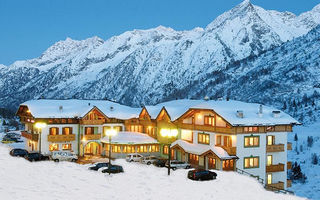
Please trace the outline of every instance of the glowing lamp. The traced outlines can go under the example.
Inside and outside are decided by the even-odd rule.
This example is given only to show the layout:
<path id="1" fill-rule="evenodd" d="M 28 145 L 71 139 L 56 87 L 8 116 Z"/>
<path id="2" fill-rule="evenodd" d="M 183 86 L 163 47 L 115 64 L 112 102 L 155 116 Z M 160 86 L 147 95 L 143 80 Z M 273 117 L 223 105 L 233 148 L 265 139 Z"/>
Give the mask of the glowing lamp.
<path id="1" fill-rule="evenodd" d="M 35 125 L 36 128 L 40 129 L 46 127 L 47 124 L 45 123 L 39 122 L 38 121 Z"/>
<path id="2" fill-rule="evenodd" d="M 176 129 L 161 129 L 160 132 L 161 136 L 164 137 L 176 137 L 178 134 L 178 130 Z"/>
<path id="3" fill-rule="evenodd" d="M 105 134 L 108 136 L 114 136 L 118 133 L 117 132 L 115 129 L 111 128 L 111 129 L 106 130 Z"/>

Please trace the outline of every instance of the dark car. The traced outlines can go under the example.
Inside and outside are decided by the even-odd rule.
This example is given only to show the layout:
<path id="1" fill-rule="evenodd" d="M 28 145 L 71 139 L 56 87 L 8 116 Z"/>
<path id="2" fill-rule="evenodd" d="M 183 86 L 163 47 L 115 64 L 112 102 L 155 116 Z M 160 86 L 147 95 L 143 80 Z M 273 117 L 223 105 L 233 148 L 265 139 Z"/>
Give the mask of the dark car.
<path id="1" fill-rule="evenodd" d="M 167 161 L 166 159 L 158 159 L 154 161 L 153 164 L 158 167 L 165 167 L 165 165 Z"/>
<path id="2" fill-rule="evenodd" d="M 104 167 L 108 167 L 109 165 L 109 163 L 105 163 L 99 162 L 101 163 L 96 163 L 92 166 L 87 169 L 97 171 L 101 168 Z"/>
<path id="3" fill-rule="evenodd" d="M 201 169 L 197 169 L 195 170 L 190 170 L 188 173 L 188 178 L 194 180 L 211 180 L 216 179 L 217 175 L 216 173 L 208 170 Z"/>
<path id="4" fill-rule="evenodd" d="M 120 173 L 125 171 L 123 170 L 122 166 L 116 165 L 112 165 L 106 169 L 104 169 L 100 172 L 105 173 L 110 173 L 108 172 L 113 173 Z"/>
<path id="5" fill-rule="evenodd" d="M 32 162 L 32 161 L 36 161 L 49 160 L 49 156 L 44 155 L 39 153 L 28 153 L 25 157 L 26 159 Z"/>
<path id="6" fill-rule="evenodd" d="M 12 156 L 23 157 L 27 155 L 28 153 L 28 151 L 24 149 L 15 148 L 17 149 L 13 149 L 10 151 L 10 155 Z"/>

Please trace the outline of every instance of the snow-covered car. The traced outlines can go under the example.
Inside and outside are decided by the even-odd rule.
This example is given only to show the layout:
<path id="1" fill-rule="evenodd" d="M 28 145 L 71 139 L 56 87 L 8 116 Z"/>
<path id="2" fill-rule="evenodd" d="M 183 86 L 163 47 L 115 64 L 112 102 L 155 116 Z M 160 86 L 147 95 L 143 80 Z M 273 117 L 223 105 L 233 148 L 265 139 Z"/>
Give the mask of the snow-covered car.
<path id="1" fill-rule="evenodd" d="M 141 160 L 141 163 L 149 165 L 154 163 L 158 158 L 154 156 L 145 156 L 147 157 L 143 157 Z"/>
<path id="2" fill-rule="evenodd" d="M 109 163 L 105 162 L 99 162 L 95 163 L 87 169 L 97 171 L 101 168 L 110 166 L 109 165 Z"/>
<path id="3" fill-rule="evenodd" d="M 75 153 L 66 151 L 54 151 L 53 153 L 52 151 L 51 159 L 56 162 L 63 161 L 69 161 L 76 162 L 78 160 L 78 156 Z"/>
<path id="4" fill-rule="evenodd" d="M 131 153 L 133 154 L 128 154 L 126 157 L 126 161 L 129 162 L 140 162 L 142 160 L 143 156 L 141 154 L 135 153 Z"/>
<path id="5" fill-rule="evenodd" d="M 182 161 L 172 160 L 170 162 L 170 168 L 174 170 L 181 168 L 186 169 L 192 168 L 191 167 L 191 165 L 187 163 Z M 169 167 L 168 163 L 169 164 L 167 161 L 166 166 L 167 167 Z"/>

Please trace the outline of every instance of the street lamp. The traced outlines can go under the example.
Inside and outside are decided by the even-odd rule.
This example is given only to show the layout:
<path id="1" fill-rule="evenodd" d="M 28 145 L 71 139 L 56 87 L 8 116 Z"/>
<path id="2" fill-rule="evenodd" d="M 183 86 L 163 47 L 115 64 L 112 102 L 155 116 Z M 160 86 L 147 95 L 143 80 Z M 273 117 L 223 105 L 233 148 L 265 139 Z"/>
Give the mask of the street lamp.
<path id="1" fill-rule="evenodd" d="M 42 128 L 44 128 L 48 125 L 45 123 L 41 122 L 37 122 L 35 125 L 35 126 L 38 130 L 39 138 L 39 157 L 41 153 L 41 142 Z"/>
<path id="2" fill-rule="evenodd" d="M 115 129 L 111 128 L 112 129 L 108 129 L 105 131 L 105 135 L 108 136 L 109 140 L 109 167 L 108 165 L 109 170 L 109 174 L 110 176 L 111 159 L 111 137 L 116 135 L 117 133 L 117 131 Z"/>
<path id="3" fill-rule="evenodd" d="M 83 149 L 83 155 L 82 155 L 84 159 L 85 153 L 85 145 L 86 139 L 84 135 L 83 136 L 83 137 L 81 141 L 82 141 L 82 146 L 83 144 L 82 148 L 83 146 L 82 151 Z"/>
<path id="4" fill-rule="evenodd" d="M 170 175 L 170 171 L 171 165 L 170 163 L 171 159 L 171 143 L 169 142 L 170 138 L 177 137 L 178 133 L 178 130 L 176 129 L 162 129 L 160 130 L 160 134 L 162 137 L 166 137 L 168 140 L 168 175 Z"/>

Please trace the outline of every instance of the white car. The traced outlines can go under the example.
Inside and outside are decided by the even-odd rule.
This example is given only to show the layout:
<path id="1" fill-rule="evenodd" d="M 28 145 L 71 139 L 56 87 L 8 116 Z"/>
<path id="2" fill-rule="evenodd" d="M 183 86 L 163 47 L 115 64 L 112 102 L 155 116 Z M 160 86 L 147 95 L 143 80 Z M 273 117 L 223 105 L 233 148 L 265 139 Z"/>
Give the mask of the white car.
<path id="1" fill-rule="evenodd" d="M 140 162 L 142 160 L 143 156 L 141 154 L 135 153 L 131 153 L 133 154 L 128 154 L 126 157 L 126 161 L 129 162 Z"/>
<path id="2" fill-rule="evenodd" d="M 67 151 L 54 151 L 53 153 L 52 151 L 51 159 L 56 162 L 63 161 L 69 161 L 76 162 L 78 160 L 78 156 L 75 153 Z"/>
<path id="3" fill-rule="evenodd" d="M 182 161 L 172 160 L 170 162 L 170 168 L 174 170 L 181 168 L 186 169 L 192 168 L 191 167 L 191 165 L 187 163 Z M 168 167 L 168 161 L 166 164 L 166 167 Z"/>
<path id="4" fill-rule="evenodd" d="M 143 157 L 141 161 L 141 163 L 149 165 L 154 163 L 157 159 L 157 157 L 153 156 L 146 156 L 148 157 Z"/>

